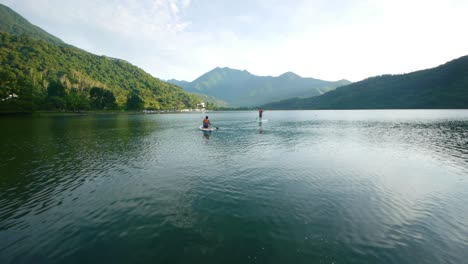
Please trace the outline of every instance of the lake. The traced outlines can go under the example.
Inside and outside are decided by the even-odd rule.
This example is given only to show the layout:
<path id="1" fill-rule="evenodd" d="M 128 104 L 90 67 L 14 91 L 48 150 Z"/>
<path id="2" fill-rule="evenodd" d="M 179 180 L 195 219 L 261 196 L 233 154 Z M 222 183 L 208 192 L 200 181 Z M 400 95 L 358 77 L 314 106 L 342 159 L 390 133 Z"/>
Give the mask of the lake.
<path id="1" fill-rule="evenodd" d="M 203 118 L 202 114 L 179 114 L 9 117 L 1 117 L 0 163 L 0 263 L 400 263 L 466 263 L 468 254 L 468 110 L 388 110 L 380 111 L 266 111 L 262 122 L 257 121 L 257 112 L 208 112 L 212 123 L 220 128 L 209 135 L 198 129 Z"/>

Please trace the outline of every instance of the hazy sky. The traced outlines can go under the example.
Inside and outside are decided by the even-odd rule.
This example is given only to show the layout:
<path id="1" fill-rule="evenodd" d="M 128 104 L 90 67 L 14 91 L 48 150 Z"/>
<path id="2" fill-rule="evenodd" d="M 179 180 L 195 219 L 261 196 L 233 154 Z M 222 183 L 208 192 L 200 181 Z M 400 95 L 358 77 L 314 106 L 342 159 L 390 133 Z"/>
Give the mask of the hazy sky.
<path id="1" fill-rule="evenodd" d="M 331 80 L 346 79 L 357 81 L 374 75 L 404 73 L 435 66 L 468 54 L 468 0 L 375 0 L 371 1 L 361 0 L 230 0 L 8 0 L 0 0 L 30 21 L 66 42 L 96 54 L 125 59 L 161 79 L 177 78 L 190 81 L 217 66 L 247 70 L 256 75 L 279 75 L 290 70 L 302 76 Z"/>

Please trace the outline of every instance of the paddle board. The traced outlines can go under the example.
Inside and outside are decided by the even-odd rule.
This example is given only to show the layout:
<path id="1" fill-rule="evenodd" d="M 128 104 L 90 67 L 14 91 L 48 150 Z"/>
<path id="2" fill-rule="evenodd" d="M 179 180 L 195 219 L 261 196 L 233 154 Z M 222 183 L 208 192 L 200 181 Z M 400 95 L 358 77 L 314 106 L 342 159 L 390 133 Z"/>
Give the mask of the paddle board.
<path id="1" fill-rule="evenodd" d="M 203 128 L 203 126 L 201 126 L 198 128 L 202 131 L 207 132 L 211 132 L 217 129 L 215 127 Z"/>

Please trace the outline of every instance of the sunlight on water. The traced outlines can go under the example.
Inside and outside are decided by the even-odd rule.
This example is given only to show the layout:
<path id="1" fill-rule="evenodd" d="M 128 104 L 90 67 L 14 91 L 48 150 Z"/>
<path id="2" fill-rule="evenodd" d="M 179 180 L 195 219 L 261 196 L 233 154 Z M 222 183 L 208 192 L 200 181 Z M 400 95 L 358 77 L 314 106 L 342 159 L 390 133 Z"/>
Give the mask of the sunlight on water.
<path id="1" fill-rule="evenodd" d="M 468 206 L 468 111 L 282 111 L 265 112 L 263 121 L 259 122 L 255 112 L 209 112 L 211 122 L 220 129 L 208 135 L 198 130 L 203 116 L 197 114 L 27 117 L 3 118 L 0 155 L 0 263 L 7 263 L 136 263 L 463 263 L 468 257 Z"/>

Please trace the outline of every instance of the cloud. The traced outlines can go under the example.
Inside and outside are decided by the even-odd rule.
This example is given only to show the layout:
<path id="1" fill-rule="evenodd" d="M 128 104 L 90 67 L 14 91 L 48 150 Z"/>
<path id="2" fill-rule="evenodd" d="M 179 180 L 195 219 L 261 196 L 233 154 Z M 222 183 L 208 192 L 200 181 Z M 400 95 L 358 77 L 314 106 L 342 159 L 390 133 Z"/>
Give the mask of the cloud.
<path id="1" fill-rule="evenodd" d="M 182 0 L 182 8 L 184 8 L 184 9 L 189 7 L 191 3 L 191 0 Z"/>
<path id="2" fill-rule="evenodd" d="M 182 19 L 179 14 L 181 9 L 185 9 L 189 7 L 191 1 L 163 0 L 108 0 L 82 1 L 40 0 L 6 0 L 5 2 L 11 6 L 17 6 L 24 10 L 25 8 L 34 17 L 41 17 L 50 21 L 59 22 L 68 24 L 79 27 L 85 26 L 103 30 L 119 34 L 132 36 L 137 34 L 145 36 L 145 37 L 177 33 L 184 30 L 190 22 Z"/>

